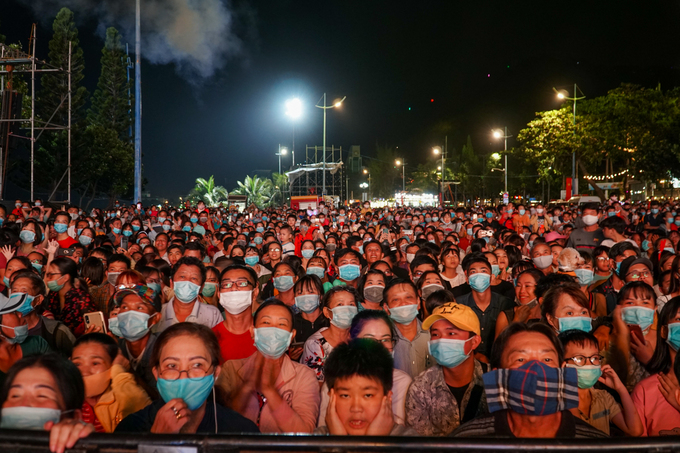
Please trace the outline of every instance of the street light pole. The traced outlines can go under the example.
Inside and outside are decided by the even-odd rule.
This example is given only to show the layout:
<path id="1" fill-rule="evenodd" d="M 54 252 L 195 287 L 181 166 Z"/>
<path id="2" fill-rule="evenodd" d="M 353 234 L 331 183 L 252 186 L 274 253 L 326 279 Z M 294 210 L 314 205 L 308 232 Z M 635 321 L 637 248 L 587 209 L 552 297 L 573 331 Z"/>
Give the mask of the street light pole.
<path id="1" fill-rule="evenodd" d="M 506 193 L 508 193 L 508 165 L 507 144 L 507 140 L 508 136 L 507 131 L 507 126 L 505 126 L 504 131 L 504 140 L 505 162 L 505 170 L 504 174 L 505 178 L 504 191 Z"/>
<path id="2" fill-rule="evenodd" d="M 573 98 L 568 97 L 568 92 L 565 90 L 559 90 L 553 88 L 556 94 L 558 99 L 569 100 L 573 100 L 573 122 L 574 130 L 573 134 L 576 135 L 576 104 L 578 100 L 585 99 L 585 95 L 580 97 L 576 96 L 579 89 L 575 82 L 574 87 Z M 572 154 L 572 196 L 578 194 L 578 180 L 576 177 L 576 166 L 575 149 Z"/>
<path id="3" fill-rule="evenodd" d="M 279 152 L 275 154 L 278 156 L 279 160 L 279 175 L 281 175 L 281 157 L 282 155 L 286 155 L 287 151 L 287 148 L 285 147 L 282 148 L 280 144 L 279 145 Z"/>
<path id="4" fill-rule="evenodd" d="M 326 110 L 339 107 L 346 98 L 346 96 L 339 101 L 330 106 L 326 106 L 326 93 L 324 93 L 322 99 L 323 97 L 323 105 L 315 105 L 315 107 L 323 109 L 324 116 L 323 121 L 323 144 L 322 142 L 323 150 L 322 152 L 323 156 L 323 173 L 322 180 L 323 181 L 322 188 L 322 196 L 326 196 Z"/>

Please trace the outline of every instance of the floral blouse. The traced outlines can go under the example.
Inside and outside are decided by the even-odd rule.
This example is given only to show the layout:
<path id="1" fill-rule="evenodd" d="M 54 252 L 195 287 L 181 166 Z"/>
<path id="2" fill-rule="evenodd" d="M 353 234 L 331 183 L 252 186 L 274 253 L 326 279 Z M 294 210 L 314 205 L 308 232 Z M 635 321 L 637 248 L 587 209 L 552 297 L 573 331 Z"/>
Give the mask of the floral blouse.
<path id="1" fill-rule="evenodd" d="M 73 287 L 65 294 L 65 301 L 63 309 L 60 306 L 60 300 L 58 292 L 50 292 L 48 296 L 48 301 L 46 309 L 50 311 L 56 319 L 64 323 L 73 333 L 77 337 L 83 334 L 86 329 L 83 314 L 98 311 L 89 293 L 79 288 Z"/>
<path id="2" fill-rule="evenodd" d="M 304 345 L 304 349 L 301 358 L 301 363 L 309 367 L 315 371 L 318 382 L 324 382 L 325 380 L 324 372 L 323 368 L 327 357 L 333 349 L 321 333 L 329 328 L 321 328 L 307 339 Z"/>

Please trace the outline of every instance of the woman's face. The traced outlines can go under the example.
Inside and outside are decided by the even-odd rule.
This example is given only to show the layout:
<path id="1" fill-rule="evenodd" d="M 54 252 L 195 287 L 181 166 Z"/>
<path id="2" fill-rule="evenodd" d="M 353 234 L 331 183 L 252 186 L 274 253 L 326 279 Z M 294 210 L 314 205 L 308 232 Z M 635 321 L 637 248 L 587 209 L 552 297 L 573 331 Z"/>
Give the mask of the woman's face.
<path id="1" fill-rule="evenodd" d="M 32 407 L 64 410 L 65 405 L 55 379 L 49 371 L 41 367 L 33 367 L 24 369 L 17 374 L 9 389 L 7 400 L 3 403 L 2 408 L 21 407 Z"/>
<path id="2" fill-rule="evenodd" d="M 301 246 L 301 250 L 315 250 L 314 244 L 311 242 L 306 242 Z"/>
<path id="3" fill-rule="evenodd" d="M 179 379 L 186 379 L 191 372 L 206 375 L 213 372 L 213 358 L 210 354 L 208 349 L 201 339 L 192 335 L 181 335 L 174 337 L 167 341 L 160 351 L 158 366 L 153 368 L 153 373 L 156 379 L 165 377 L 169 378 L 178 371 L 180 371 Z M 214 367 L 215 378 L 220 374 L 220 365 Z"/>
<path id="4" fill-rule="evenodd" d="M 277 244 L 270 246 L 268 252 L 270 259 L 270 260 L 275 261 L 279 260 L 281 256 L 281 248 L 282 247 Z"/>
<path id="5" fill-rule="evenodd" d="M 507 269 L 508 265 L 508 260 L 507 253 L 502 249 L 497 249 L 492 253 L 496 256 L 498 264 L 501 269 Z"/>
<path id="6" fill-rule="evenodd" d="M 376 274 L 369 274 L 366 279 L 364 286 L 365 287 L 378 286 L 385 287 L 385 281 L 383 276 Z"/>
<path id="7" fill-rule="evenodd" d="M 218 275 L 213 271 L 208 271 L 206 274 L 206 278 L 205 282 L 208 283 L 206 282 L 212 283 L 219 284 L 219 275 Z"/>
<path id="8" fill-rule="evenodd" d="M 667 275 L 662 276 L 659 283 L 659 288 L 663 295 L 668 295 L 669 293 L 670 280 L 671 275 L 669 274 L 665 274 Z"/>
<path id="9" fill-rule="evenodd" d="M 7 265 L 5 273 L 5 277 L 6 277 L 11 280 L 11 276 L 17 271 L 24 270 L 27 268 L 17 259 L 15 259 L 10 261 Z"/>
<path id="10" fill-rule="evenodd" d="M 357 338 L 369 338 L 378 341 L 391 352 L 393 351 L 393 339 L 391 331 L 388 325 L 382 320 L 375 319 L 377 320 L 370 320 L 364 323 L 362 330 L 358 333 Z"/>
<path id="11" fill-rule="evenodd" d="M 73 349 L 71 360 L 78 368 L 83 376 L 95 375 L 106 371 L 112 367 L 112 360 L 107 353 L 103 345 L 95 342 L 88 342 L 79 345 Z"/>
<path id="12" fill-rule="evenodd" d="M 435 284 L 437 285 L 444 286 L 441 278 L 438 273 L 432 272 L 431 271 L 423 280 L 422 276 L 418 283 L 420 283 L 421 279 L 423 283 L 421 287 L 422 288 L 426 286 Z"/>
<path id="13" fill-rule="evenodd" d="M 274 273 L 273 278 L 284 276 L 292 276 L 294 280 L 297 280 L 295 275 L 292 269 L 285 265 L 283 266 L 279 266 Z"/>
<path id="14" fill-rule="evenodd" d="M 515 291 L 516 297 L 520 304 L 524 305 L 530 302 L 535 299 L 535 292 L 536 282 L 532 276 L 528 274 L 521 274 L 517 279 L 517 284 L 515 287 Z"/>
<path id="15" fill-rule="evenodd" d="M 655 309 L 655 301 L 650 294 L 644 293 L 641 291 L 637 291 L 637 295 L 635 291 L 629 291 L 626 297 L 621 301 L 621 305 L 625 307 L 631 306 L 635 306 Z"/>
<path id="16" fill-rule="evenodd" d="M 298 286 L 295 290 L 295 294 L 296 296 L 307 295 L 317 295 L 322 296 L 317 291 L 314 285 L 308 284 Z"/>
<path id="17" fill-rule="evenodd" d="M 570 317 L 591 317 L 588 309 L 579 305 L 572 297 L 566 294 L 562 294 L 559 299 L 554 312 L 553 316 L 557 318 Z"/>
<path id="18" fill-rule="evenodd" d="M 28 324 L 26 320 L 18 311 L 14 311 L 16 312 L 7 313 L 1 316 L 0 327 L 0 332 L 2 332 L 2 335 L 8 338 L 15 338 L 15 332 L 14 328 Z"/>
<path id="19" fill-rule="evenodd" d="M 460 259 L 459 255 L 455 251 L 451 251 L 444 256 L 443 263 L 446 268 L 452 269 L 456 269 L 460 263 Z"/>
<path id="20" fill-rule="evenodd" d="M 673 259 L 667 259 L 663 265 L 661 269 L 662 272 L 665 271 L 671 270 L 673 262 Z"/>
<path id="21" fill-rule="evenodd" d="M 328 308 L 332 310 L 337 307 L 344 306 L 356 306 L 356 302 L 354 296 L 350 293 L 346 291 L 340 291 L 334 295 L 329 302 Z"/>

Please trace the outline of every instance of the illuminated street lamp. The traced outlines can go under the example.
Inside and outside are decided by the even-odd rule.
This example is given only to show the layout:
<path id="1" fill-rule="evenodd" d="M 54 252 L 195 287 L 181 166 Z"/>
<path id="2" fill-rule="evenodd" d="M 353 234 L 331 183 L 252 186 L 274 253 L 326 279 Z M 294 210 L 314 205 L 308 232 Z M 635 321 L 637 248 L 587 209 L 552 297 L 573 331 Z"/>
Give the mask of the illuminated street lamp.
<path id="1" fill-rule="evenodd" d="M 563 89 L 559 90 L 553 87 L 556 97 L 560 100 L 573 100 L 573 125 L 576 126 L 576 104 L 578 100 L 585 99 L 585 96 L 578 86 L 574 83 L 574 88 L 573 97 L 569 97 L 568 91 Z M 574 195 L 578 193 L 578 181 L 576 178 L 576 168 L 575 149 L 572 154 L 572 194 L 569 195 Z M 583 96 L 579 97 L 576 95 L 579 90 Z M 576 131 L 574 126 L 574 136 Z"/>
<path id="2" fill-rule="evenodd" d="M 280 143 L 279 146 L 279 152 L 275 154 L 279 159 L 279 174 L 281 174 L 281 156 L 286 155 L 287 153 L 287 148 L 285 147 L 281 147 Z"/>
<path id="3" fill-rule="evenodd" d="M 504 139 L 504 146 L 505 156 L 504 169 L 502 170 L 505 173 L 504 178 L 504 192 L 507 193 L 508 191 L 508 172 L 507 139 L 513 136 L 509 135 L 508 136 L 507 127 L 505 127 L 504 130 L 497 129 L 492 132 L 493 137 L 496 139 Z M 491 156 L 496 160 L 500 160 L 500 155 L 497 153 Z M 497 158 L 493 156 L 499 156 Z"/>
<path id="4" fill-rule="evenodd" d="M 364 188 L 363 184 L 366 184 L 365 188 L 369 188 L 368 195 L 369 199 L 370 197 L 370 193 L 371 177 L 370 173 L 368 169 L 364 168 L 363 170 L 363 174 L 367 175 L 368 179 L 368 183 L 367 184 L 365 183 L 360 184 L 360 187 Z"/>
<path id="5" fill-rule="evenodd" d="M 286 115 L 293 120 L 293 129 L 292 152 L 292 165 L 294 168 L 295 162 L 294 156 L 295 146 L 295 129 L 296 121 L 301 117 L 302 113 L 302 101 L 298 98 L 294 98 L 289 100 L 285 102 L 286 110 Z"/>
<path id="6" fill-rule="evenodd" d="M 323 105 L 316 105 L 314 106 L 323 110 L 324 117 L 323 122 L 323 175 L 322 196 L 326 195 L 326 135 L 326 110 L 334 108 L 339 108 L 342 104 L 346 98 L 346 96 L 329 106 L 326 103 L 326 93 L 324 93 L 322 97 L 323 101 Z"/>
<path id="7" fill-rule="evenodd" d="M 403 159 L 397 159 L 395 162 L 396 166 L 401 166 L 402 168 L 402 179 L 403 187 L 402 191 L 405 192 L 405 160 Z"/>

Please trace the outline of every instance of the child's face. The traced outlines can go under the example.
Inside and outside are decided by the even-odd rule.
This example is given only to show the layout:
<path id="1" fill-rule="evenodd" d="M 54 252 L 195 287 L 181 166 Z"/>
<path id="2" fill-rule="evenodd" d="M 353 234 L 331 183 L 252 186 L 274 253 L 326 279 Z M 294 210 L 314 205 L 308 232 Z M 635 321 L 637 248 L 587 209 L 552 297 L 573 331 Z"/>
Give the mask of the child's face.
<path id="1" fill-rule="evenodd" d="M 337 395 L 336 404 L 336 411 L 339 418 L 349 435 L 365 435 L 368 428 L 371 423 L 376 417 L 380 411 L 385 393 L 382 385 L 378 380 L 355 375 L 348 378 L 337 380 L 334 385 L 335 394 Z"/>
<path id="2" fill-rule="evenodd" d="M 573 342 L 568 344 L 565 348 L 565 361 L 567 364 L 574 363 L 570 360 L 575 356 L 583 356 L 587 358 L 599 354 L 598 346 L 587 341 L 582 345 Z M 586 365 L 591 365 L 591 362 L 586 362 Z"/>

